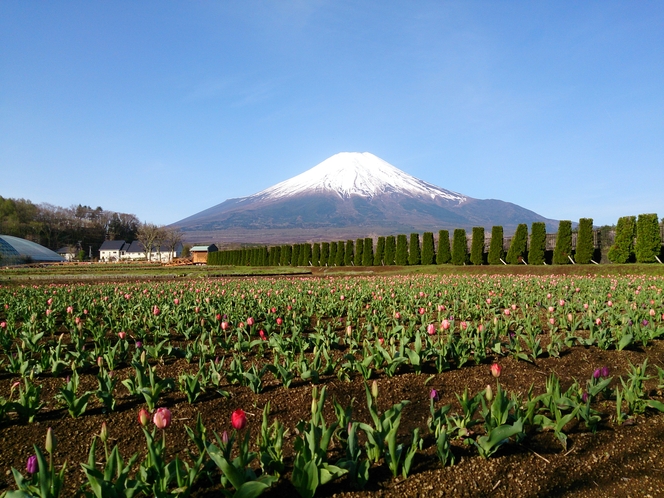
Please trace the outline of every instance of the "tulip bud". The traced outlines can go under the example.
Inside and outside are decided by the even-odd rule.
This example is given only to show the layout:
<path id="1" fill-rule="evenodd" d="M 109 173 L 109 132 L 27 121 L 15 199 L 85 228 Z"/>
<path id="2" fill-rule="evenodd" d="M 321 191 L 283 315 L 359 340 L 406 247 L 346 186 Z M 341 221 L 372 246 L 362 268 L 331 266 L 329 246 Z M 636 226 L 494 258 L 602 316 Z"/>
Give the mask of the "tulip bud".
<path id="1" fill-rule="evenodd" d="M 438 401 L 439 399 L 439 395 L 437 390 L 435 389 L 431 389 L 430 394 L 430 398 L 434 401 Z"/>
<path id="2" fill-rule="evenodd" d="M 108 437 L 108 432 L 106 422 L 103 422 L 101 427 L 100 434 L 99 438 L 100 436 L 101 441 L 105 443 L 107 441 Z"/>
<path id="3" fill-rule="evenodd" d="M 228 444 L 229 440 L 229 436 L 227 431 L 223 431 L 221 439 L 223 445 L 225 446 Z"/>
<path id="4" fill-rule="evenodd" d="M 138 421 L 143 427 L 147 426 L 148 422 L 149 422 L 150 416 L 149 412 L 143 408 L 139 411 L 138 417 Z"/>
<path id="5" fill-rule="evenodd" d="M 492 385 L 487 385 L 485 392 L 486 397 L 487 401 L 491 402 L 493 398 L 493 392 L 491 386 Z"/>
<path id="6" fill-rule="evenodd" d="M 30 474 L 35 474 L 38 470 L 38 460 L 36 455 L 33 455 L 28 458 L 26 466 L 27 472 Z"/>
<path id="7" fill-rule="evenodd" d="M 57 440 L 54 435 L 52 429 L 53 428 L 48 427 L 47 432 L 45 444 L 45 448 L 48 453 L 51 454 L 54 452 L 57 444 Z"/>
<path id="8" fill-rule="evenodd" d="M 375 379 L 372 383 L 371 390 L 371 394 L 374 399 L 378 397 L 378 387 L 377 382 Z"/>

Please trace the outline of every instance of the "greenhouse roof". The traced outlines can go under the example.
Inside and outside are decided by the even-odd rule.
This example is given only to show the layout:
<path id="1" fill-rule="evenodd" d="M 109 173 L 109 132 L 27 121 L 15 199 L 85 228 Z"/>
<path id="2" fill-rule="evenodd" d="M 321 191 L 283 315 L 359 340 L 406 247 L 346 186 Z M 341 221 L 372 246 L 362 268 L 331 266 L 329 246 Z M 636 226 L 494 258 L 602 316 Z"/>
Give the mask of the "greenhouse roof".
<path id="1" fill-rule="evenodd" d="M 51 250 L 34 242 L 24 239 L 7 235 L 0 235 L 0 264 L 4 265 L 11 264 L 17 264 L 29 262 L 60 262 L 65 261 L 63 257 Z"/>

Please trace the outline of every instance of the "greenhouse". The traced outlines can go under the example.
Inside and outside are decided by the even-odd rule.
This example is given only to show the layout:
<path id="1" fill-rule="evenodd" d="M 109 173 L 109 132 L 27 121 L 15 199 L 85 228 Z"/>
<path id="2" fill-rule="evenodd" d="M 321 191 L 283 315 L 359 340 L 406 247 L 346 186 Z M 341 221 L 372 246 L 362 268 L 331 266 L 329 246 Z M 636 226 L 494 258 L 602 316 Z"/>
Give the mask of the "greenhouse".
<path id="1" fill-rule="evenodd" d="M 0 265 L 9 265 L 22 264 L 34 262 L 61 262 L 66 260 L 53 251 L 32 241 L 8 235 L 0 235 Z"/>

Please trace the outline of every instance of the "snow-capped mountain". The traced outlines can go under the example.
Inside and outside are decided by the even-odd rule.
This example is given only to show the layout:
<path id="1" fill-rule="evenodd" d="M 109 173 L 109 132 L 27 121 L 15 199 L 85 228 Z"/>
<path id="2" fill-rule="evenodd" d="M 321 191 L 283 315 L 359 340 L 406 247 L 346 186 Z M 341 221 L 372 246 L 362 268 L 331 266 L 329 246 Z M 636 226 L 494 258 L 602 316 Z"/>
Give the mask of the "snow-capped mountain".
<path id="1" fill-rule="evenodd" d="M 474 226 L 482 226 L 488 229 L 495 225 L 502 225 L 506 234 L 513 232 L 519 223 L 546 222 L 549 229 L 555 229 L 558 223 L 514 204 L 497 200 L 481 200 L 441 188 L 411 176 L 372 154 L 343 152 L 329 158 L 303 173 L 250 196 L 228 200 L 173 224 L 184 232 L 186 240 L 190 242 L 252 243 L 267 244 L 341 240 L 360 237 L 463 228 L 469 230 Z"/>
<path id="2" fill-rule="evenodd" d="M 348 198 L 353 195 L 372 197 L 384 194 L 398 193 L 416 196 L 425 196 L 435 199 L 436 197 L 461 202 L 465 201 L 466 197 L 458 193 L 446 190 L 418 179 L 402 171 L 371 153 L 341 152 L 329 158 L 303 173 L 273 186 L 247 198 L 249 200 L 259 200 L 275 199 L 307 193 L 335 193 L 342 198 Z"/>

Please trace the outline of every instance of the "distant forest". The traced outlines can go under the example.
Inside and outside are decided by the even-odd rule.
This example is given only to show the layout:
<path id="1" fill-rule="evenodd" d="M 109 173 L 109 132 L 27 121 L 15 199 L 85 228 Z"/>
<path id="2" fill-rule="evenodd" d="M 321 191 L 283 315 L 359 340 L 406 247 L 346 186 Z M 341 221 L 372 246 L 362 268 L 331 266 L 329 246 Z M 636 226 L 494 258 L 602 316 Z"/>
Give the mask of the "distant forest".
<path id="1" fill-rule="evenodd" d="M 87 257 L 92 247 L 93 257 L 97 255 L 100 246 L 106 240 L 122 239 L 129 242 L 136 240 L 141 223 L 135 215 L 105 210 L 101 207 L 93 208 L 81 205 L 65 208 L 48 204 L 33 204 L 30 200 L 5 198 L 0 195 L 0 234 L 20 237 L 38 243 L 55 251 L 66 246 L 73 247 L 83 251 Z"/>

